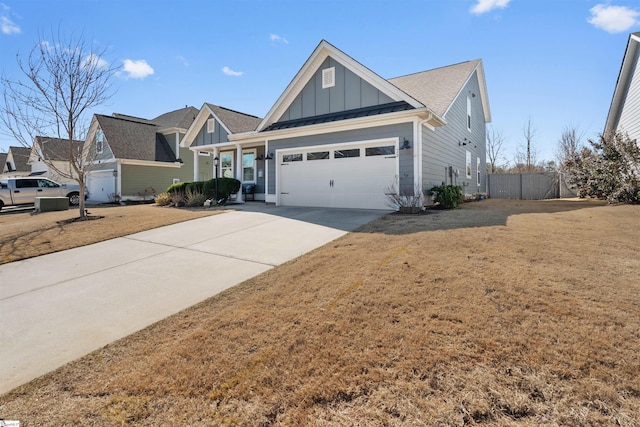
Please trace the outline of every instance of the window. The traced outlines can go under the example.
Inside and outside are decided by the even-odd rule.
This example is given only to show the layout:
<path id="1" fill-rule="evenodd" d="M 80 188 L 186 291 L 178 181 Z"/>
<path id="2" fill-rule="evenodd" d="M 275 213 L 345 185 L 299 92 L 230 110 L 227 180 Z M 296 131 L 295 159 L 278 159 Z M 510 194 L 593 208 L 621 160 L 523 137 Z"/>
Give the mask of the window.
<path id="1" fill-rule="evenodd" d="M 473 178 L 472 177 L 471 155 L 472 154 L 468 151 L 466 151 L 466 177 L 469 179 Z"/>
<path id="2" fill-rule="evenodd" d="M 38 186 L 38 180 L 36 179 L 19 179 L 15 181 L 15 184 L 16 188 L 37 188 Z"/>
<path id="3" fill-rule="evenodd" d="M 360 149 L 349 149 L 345 150 L 338 150 L 334 151 L 334 159 L 342 158 L 359 157 L 360 157 Z"/>
<path id="4" fill-rule="evenodd" d="M 233 169 L 233 153 L 220 153 L 220 171 L 221 177 L 230 178 L 234 178 Z"/>
<path id="5" fill-rule="evenodd" d="M 471 130 L 471 98 L 467 97 L 467 127 L 470 132 Z"/>
<path id="6" fill-rule="evenodd" d="M 98 129 L 96 133 L 95 142 L 96 140 L 96 152 L 98 153 L 102 153 L 103 151 L 103 143 L 104 137 L 103 133 L 101 129 Z"/>
<path id="7" fill-rule="evenodd" d="M 335 67 L 333 67 L 322 70 L 322 87 L 323 89 L 330 88 L 335 86 Z"/>
<path id="8" fill-rule="evenodd" d="M 38 182 L 38 187 L 43 188 L 56 188 L 60 186 L 56 183 L 47 179 L 39 179 Z"/>
<path id="9" fill-rule="evenodd" d="M 249 152 L 243 152 L 242 157 L 242 182 L 255 182 L 255 162 L 256 154 L 254 150 Z"/>
<path id="10" fill-rule="evenodd" d="M 215 131 L 215 119 L 213 118 L 209 118 L 207 121 L 207 133 L 214 133 Z"/>
<path id="11" fill-rule="evenodd" d="M 480 158 L 477 158 L 477 186 L 480 186 L 481 184 L 481 163 Z"/>
<path id="12" fill-rule="evenodd" d="M 284 154 L 282 158 L 283 163 L 291 162 L 302 161 L 303 159 L 303 157 L 301 153 L 297 153 L 295 154 Z"/>
<path id="13" fill-rule="evenodd" d="M 395 147 L 393 146 L 381 146 L 379 147 L 369 147 L 365 149 L 365 155 L 368 156 L 392 155 L 396 154 L 395 153 Z"/>
<path id="14" fill-rule="evenodd" d="M 323 151 L 321 152 L 311 152 L 307 153 L 307 159 L 308 161 L 312 160 L 316 160 L 329 159 L 329 151 Z"/>

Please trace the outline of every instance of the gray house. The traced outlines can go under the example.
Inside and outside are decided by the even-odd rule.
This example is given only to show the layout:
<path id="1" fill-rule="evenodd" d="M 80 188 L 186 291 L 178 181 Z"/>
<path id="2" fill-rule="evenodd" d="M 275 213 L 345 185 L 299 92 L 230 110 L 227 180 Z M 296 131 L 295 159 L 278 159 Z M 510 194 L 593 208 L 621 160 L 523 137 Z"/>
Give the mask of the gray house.
<path id="1" fill-rule="evenodd" d="M 264 175 L 265 161 L 265 144 L 257 144 L 241 146 L 230 141 L 229 136 L 233 134 L 246 132 L 255 130 L 262 120 L 261 118 L 232 110 L 216 105 L 205 103 L 181 141 L 180 146 L 193 152 L 194 163 L 197 164 L 196 159 L 203 156 L 208 156 L 219 159 L 219 176 L 239 179 L 244 183 L 250 183 L 255 184 L 264 201 L 265 179 Z M 199 181 L 204 180 L 200 169 L 195 167 L 193 181 Z M 209 177 L 213 176 L 214 168 L 209 166 L 207 172 Z"/>
<path id="2" fill-rule="evenodd" d="M 619 131 L 626 134 L 632 139 L 640 140 L 640 32 L 630 34 L 621 67 L 610 108 L 605 125 L 605 132 L 614 131 Z"/>
<path id="3" fill-rule="evenodd" d="M 69 161 L 69 156 L 71 155 L 77 158 L 82 154 L 83 141 L 74 140 L 70 148 L 68 140 L 50 137 L 41 136 L 37 136 L 34 140 L 28 162 L 31 168 L 31 175 L 38 175 L 47 177 L 60 183 L 73 184 L 77 184 L 77 180 L 70 178 L 76 176 Z"/>
<path id="4" fill-rule="evenodd" d="M 198 145 L 193 138 L 184 138 L 192 150 L 232 149 L 243 159 L 232 173 L 242 181 L 259 183 L 256 198 L 278 205 L 389 209 L 388 192 L 399 192 L 412 194 L 416 191 L 426 193 L 435 185 L 450 183 L 461 185 L 467 195 L 486 191 L 485 157 L 485 127 L 491 118 L 482 61 L 476 60 L 386 80 L 326 41 L 322 40 L 267 114 L 252 131 L 227 134 L 224 144 L 212 141 L 206 146 Z M 256 153 L 252 164 L 250 156 L 244 157 L 249 152 Z"/>

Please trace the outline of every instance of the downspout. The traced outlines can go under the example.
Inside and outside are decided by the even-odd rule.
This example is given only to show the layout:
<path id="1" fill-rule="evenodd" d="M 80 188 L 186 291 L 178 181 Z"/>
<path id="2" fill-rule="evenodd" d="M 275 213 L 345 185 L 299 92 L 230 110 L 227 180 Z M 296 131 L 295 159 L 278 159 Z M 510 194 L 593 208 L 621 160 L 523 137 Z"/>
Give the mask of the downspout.
<path id="1" fill-rule="evenodd" d="M 122 170 L 121 163 L 118 161 L 116 164 L 116 184 L 115 193 L 119 195 L 122 199 L 122 191 L 121 182 Z"/>
<path id="2" fill-rule="evenodd" d="M 430 112 L 428 118 L 421 121 L 414 121 L 414 124 L 416 124 L 416 128 L 414 131 L 414 135 L 417 135 L 417 141 L 414 141 L 414 146 L 417 146 L 414 150 L 414 155 L 416 156 L 414 169 L 416 172 L 414 175 L 414 189 L 419 188 L 423 195 L 424 194 L 423 181 L 422 183 L 423 169 L 423 157 L 422 159 L 423 151 L 422 141 L 423 131 L 423 125 L 427 122 L 432 119 L 433 115 Z"/>

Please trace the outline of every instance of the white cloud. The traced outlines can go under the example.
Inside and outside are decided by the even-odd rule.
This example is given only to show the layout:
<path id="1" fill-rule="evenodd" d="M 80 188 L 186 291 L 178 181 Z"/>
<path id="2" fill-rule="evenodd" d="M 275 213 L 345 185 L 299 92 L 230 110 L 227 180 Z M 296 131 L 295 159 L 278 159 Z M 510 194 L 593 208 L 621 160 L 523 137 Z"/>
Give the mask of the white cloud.
<path id="1" fill-rule="evenodd" d="M 10 19 L 6 16 L 0 16 L 0 27 L 3 34 L 11 35 L 12 34 L 17 34 L 21 33 L 21 28 L 17 25 Z M 4 12 L 8 12 L 8 8 L 3 5 Z"/>
<path id="2" fill-rule="evenodd" d="M 137 60 L 125 59 L 124 64 L 123 71 L 128 74 L 124 78 L 129 78 L 142 79 L 150 75 L 154 74 L 153 68 L 144 60 Z"/>
<path id="3" fill-rule="evenodd" d="M 222 68 L 222 72 L 227 75 L 230 76 L 242 76 L 244 73 L 240 71 L 235 71 L 226 66 Z"/>
<path id="4" fill-rule="evenodd" d="M 603 4 L 599 4 L 590 9 L 592 17 L 587 20 L 591 24 L 610 33 L 614 33 L 625 32 L 635 25 L 639 23 L 638 18 L 640 16 L 640 12 L 634 10 L 623 6 L 612 6 Z"/>
<path id="5" fill-rule="evenodd" d="M 478 15 L 489 12 L 492 10 L 499 8 L 502 9 L 506 8 L 510 1 L 511 0 L 477 0 L 477 4 L 473 7 L 472 6 L 471 12 Z"/>
<path id="6" fill-rule="evenodd" d="M 108 66 L 108 62 L 103 59 L 99 56 L 95 54 L 91 53 L 85 60 L 85 64 L 89 64 L 94 65 L 98 68 L 104 68 Z"/>
<path id="7" fill-rule="evenodd" d="M 270 34 L 270 40 L 274 42 L 281 42 L 285 44 L 287 44 L 289 43 L 287 39 L 276 34 L 272 34 L 274 33 Z"/>

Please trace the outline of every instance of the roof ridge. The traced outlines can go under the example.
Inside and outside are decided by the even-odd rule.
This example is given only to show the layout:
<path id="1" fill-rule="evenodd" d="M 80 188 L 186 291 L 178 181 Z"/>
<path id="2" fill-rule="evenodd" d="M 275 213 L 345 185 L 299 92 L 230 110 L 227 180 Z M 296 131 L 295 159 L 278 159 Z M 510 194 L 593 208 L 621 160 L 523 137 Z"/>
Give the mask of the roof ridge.
<path id="1" fill-rule="evenodd" d="M 415 72 L 407 74 L 394 77 L 387 79 L 388 81 L 391 80 L 402 78 L 424 73 L 438 70 L 451 67 L 458 66 L 464 64 L 481 61 L 481 57 L 476 59 L 463 61 L 456 63 L 438 67 L 426 70 Z"/>
<path id="2" fill-rule="evenodd" d="M 138 118 L 134 116 L 122 115 L 119 113 L 113 113 L 120 115 L 117 117 L 112 115 L 96 114 L 98 116 L 104 117 L 110 119 L 133 123 L 157 127 L 161 126 L 157 124 L 148 119 Z M 129 118 L 121 117 L 119 116 L 125 116 Z M 132 120 L 137 119 L 139 120 Z"/>
<path id="3" fill-rule="evenodd" d="M 231 112 L 244 115 L 245 116 L 261 119 L 260 117 L 250 114 L 242 112 L 225 107 L 218 105 L 210 103 L 206 103 L 210 106 L 211 106 L 223 109 L 228 111 Z"/>

